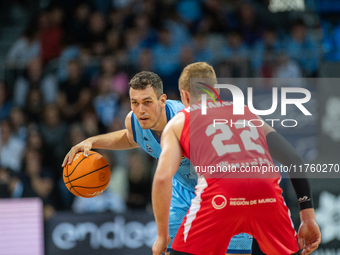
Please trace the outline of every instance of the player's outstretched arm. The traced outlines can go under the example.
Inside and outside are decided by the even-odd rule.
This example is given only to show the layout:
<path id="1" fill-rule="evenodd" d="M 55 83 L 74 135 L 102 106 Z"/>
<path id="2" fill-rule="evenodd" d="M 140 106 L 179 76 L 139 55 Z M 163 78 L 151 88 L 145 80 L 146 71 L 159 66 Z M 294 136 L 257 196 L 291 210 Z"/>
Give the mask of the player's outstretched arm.
<path id="1" fill-rule="evenodd" d="M 132 111 L 126 116 L 125 123 L 126 129 L 121 130 L 109 133 L 91 137 L 72 147 L 71 149 L 65 157 L 63 161 L 62 166 L 63 167 L 67 164 L 71 164 L 72 161 L 76 153 L 80 152 L 84 152 L 84 156 L 87 157 L 89 152 L 92 148 L 97 149 L 123 150 L 131 149 L 139 147 L 139 146 L 134 140 L 131 125 L 131 117 Z"/>
<path id="2" fill-rule="evenodd" d="M 301 222 L 298 234 L 299 245 L 302 250 L 302 255 L 309 254 L 316 249 L 317 249 L 321 241 L 321 234 L 320 229 L 316 221 L 313 207 L 311 191 L 309 185 L 308 180 L 303 172 L 296 176 L 292 173 L 289 173 L 291 182 L 293 186 L 298 199 L 298 201 L 300 208 L 300 216 Z M 264 131 L 266 135 L 268 146 L 270 153 L 273 158 L 286 166 L 294 165 L 298 166 L 300 165 L 304 166 L 304 161 L 292 145 L 272 128 L 266 124 L 264 126 Z"/>
<path id="3" fill-rule="evenodd" d="M 311 209 L 305 209 L 300 212 L 300 217 L 301 223 L 299 228 L 298 235 L 299 245 L 300 249 L 303 249 L 301 253 L 303 255 L 312 253 L 315 249 L 317 249 L 321 241 L 321 234 L 320 229 L 317 223 L 316 222 L 315 216 L 314 209 L 310 208 Z"/>
<path id="4" fill-rule="evenodd" d="M 164 130 L 161 139 L 161 144 L 162 150 L 157 167 L 154 177 L 152 191 L 152 199 L 153 209 L 157 225 L 158 232 L 158 236 L 152 248 L 153 255 L 161 255 L 161 253 L 166 251 L 167 244 L 169 243 L 170 239 L 168 232 L 169 213 L 172 194 L 172 179 L 177 170 L 181 160 L 182 152 L 179 140 L 175 133 L 176 118 L 177 114 L 167 125 Z"/>

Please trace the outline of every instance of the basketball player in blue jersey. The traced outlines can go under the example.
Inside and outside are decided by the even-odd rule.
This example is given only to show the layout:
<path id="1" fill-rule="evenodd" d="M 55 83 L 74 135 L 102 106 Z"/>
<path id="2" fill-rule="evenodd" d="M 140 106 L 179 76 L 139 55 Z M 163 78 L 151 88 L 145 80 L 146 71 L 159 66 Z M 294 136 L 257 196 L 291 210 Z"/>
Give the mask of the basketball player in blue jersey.
<path id="1" fill-rule="evenodd" d="M 163 94 L 163 86 L 162 81 L 158 75 L 152 72 L 143 71 L 135 75 L 129 83 L 130 89 L 129 91 L 132 111 L 126 116 L 125 123 L 126 129 L 89 138 L 71 148 L 69 152 L 65 157 L 62 166 L 71 163 L 76 153 L 82 151 L 87 157 L 90 149 L 100 149 L 123 150 L 141 147 L 154 158 L 158 159 L 161 153 L 160 138 L 163 130 L 170 119 L 174 117 L 184 106 L 180 101 L 168 100 L 165 94 Z M 172 182 L 173 186 L 169 223 L 169 244 L 167 250 L 169 253 L 171 244 L 190 206 L 192 200 L 195 196 L 195 187 L 198 179 L 190 175 L 190 162 L 187 158 L 183 158 Z M 231 239 L 227 254 L 251 254 L 252 237 L 247 234 L 239 234 Z"/>

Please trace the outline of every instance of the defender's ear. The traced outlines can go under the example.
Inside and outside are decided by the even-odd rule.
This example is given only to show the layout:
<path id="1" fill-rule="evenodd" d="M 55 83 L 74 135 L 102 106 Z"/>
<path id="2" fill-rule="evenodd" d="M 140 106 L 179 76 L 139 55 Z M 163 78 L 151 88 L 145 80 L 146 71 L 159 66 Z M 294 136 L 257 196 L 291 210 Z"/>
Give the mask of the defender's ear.
<path id="1" fill-rule="evenodd" d="M 185 106 L 190 105 L 190 92 L 186 90 L 181 90 L 181 94 L 182 102 Z"/>

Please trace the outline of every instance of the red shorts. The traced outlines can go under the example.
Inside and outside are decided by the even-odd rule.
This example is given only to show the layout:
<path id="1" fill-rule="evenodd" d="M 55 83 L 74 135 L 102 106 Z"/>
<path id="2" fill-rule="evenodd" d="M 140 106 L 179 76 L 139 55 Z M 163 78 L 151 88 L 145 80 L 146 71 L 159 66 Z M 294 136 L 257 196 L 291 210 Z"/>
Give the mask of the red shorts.
<path id="1" fill-rule="evenodd" d="M 290 217 L 290 212 L 281 195 L 282 191 L 278 184 L 279 178 L 263 179 L 264 178 L 251 179 L 209 179 L 199 178 L 196 190 L 197 195 L 193 200 L 190 208 L 179 229 L 172 246 L 174 250 L 197 255 L 221 255 L 226 253 L 230 239 L 235 235 L 241 233 L 247 233 L 253 236 L 257 241 L 262 251 L 268 255 L 288 255 L 298 252 L 296 233 Z"/>

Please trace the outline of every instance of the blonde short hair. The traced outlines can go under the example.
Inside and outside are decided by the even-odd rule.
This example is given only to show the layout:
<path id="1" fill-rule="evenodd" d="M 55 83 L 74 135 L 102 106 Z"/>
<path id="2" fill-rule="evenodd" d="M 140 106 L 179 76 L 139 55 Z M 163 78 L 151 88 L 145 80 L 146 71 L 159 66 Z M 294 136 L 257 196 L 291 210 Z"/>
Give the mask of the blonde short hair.
<path id="1" fill-rule="evenodd" d="M 202 90 L 198 89 L 194 91 L 190 91 L 190 79 L 193 78 L 212 78 L 211 84 L 212 86 L 217 83 L 215 71 L 214 71 L 213 67 L 205 62 L 197 62 L 190 64 L 184 68 L 180 76 L 179 81 L 179 90 L 185 90 L 189 92 L 191 96 L 195 96 L 199 94 L 202 94 Z"/>

